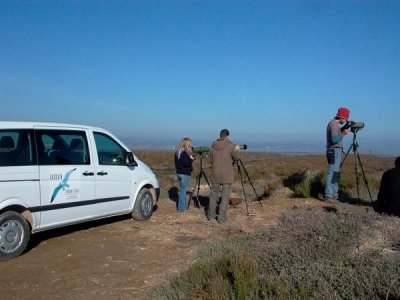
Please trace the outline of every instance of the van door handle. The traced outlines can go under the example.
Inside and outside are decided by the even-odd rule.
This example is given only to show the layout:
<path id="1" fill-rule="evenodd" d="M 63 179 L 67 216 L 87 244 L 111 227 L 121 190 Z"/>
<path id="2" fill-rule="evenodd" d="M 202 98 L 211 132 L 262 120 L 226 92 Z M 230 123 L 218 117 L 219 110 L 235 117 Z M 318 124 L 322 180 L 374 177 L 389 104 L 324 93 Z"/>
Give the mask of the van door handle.
<path id="1" fill-rule="evenodd" d="M 102 176 L 109 174 L 108 173 L 104 171 L 100 171 L 102 172 L 98 172 L 97 175 Z"/>
<path id="2" fill-rule="evenodd" d="M 85 172 L 81 174 L 84 176 L 94 176 L 94 173 L 93 172 L 85 171 Z"/>

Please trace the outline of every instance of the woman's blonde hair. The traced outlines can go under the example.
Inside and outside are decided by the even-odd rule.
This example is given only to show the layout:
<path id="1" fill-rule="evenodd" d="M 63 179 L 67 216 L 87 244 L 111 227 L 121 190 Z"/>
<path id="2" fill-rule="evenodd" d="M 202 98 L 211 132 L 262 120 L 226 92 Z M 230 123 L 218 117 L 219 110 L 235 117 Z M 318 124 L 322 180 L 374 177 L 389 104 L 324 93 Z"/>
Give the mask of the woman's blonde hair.
<path id="1" fill-rule="evenodd" d="M 186 150 L 190 148 L 191 148 L 192 144 L 192 140 L 189 138 L 183 138 L 177 148 L 177 150 L 182 149 L 186 149 Z"/>

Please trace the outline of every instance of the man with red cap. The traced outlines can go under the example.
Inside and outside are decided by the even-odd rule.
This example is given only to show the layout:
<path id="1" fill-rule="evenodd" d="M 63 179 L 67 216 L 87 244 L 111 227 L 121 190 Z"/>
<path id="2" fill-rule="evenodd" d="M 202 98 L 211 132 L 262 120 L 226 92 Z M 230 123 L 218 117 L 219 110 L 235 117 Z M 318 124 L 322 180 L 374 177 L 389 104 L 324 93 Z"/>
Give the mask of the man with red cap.
<path id="1" fill-rule="evenodd" d="M 337 200 L 339 191 L 338 188 L 340 176 L 340 171 L 341 157 L 343 150 L 343 138 L 348 132 L 348 128 L 350 127 L 350 123 L 348 121 L 350 114 L 349 108 L 340 107 L 334 119 L 329 122 L 327 128 L 327 148 L 326 152 L 327 160 L 329 165 L 327 174 L 325 192 L 325 200 Z M 341 127 L 339 126 L 344 125 Z"/>

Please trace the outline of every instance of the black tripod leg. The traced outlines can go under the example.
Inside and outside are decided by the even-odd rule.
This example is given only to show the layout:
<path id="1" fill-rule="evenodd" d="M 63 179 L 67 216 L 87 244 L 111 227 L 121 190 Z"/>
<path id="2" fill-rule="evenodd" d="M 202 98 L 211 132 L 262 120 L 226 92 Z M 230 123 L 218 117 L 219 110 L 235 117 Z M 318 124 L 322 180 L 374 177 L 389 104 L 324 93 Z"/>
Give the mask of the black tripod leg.
<path id="1" fill-rule="evenodd" d="M 246 208 L 246 215 L 249 216 L 248 204 L 248 200 L 247 200 L 245 191 L 244 187 L 243 176 L 241 170 L 241 166 L 239 164 L 239 160 L 237 163 L 239 176 L 240 176 L 242 188 L 242 191 L 245 202 Z"/>
<path id="2" fill-rule="evenodd" d="M 200 163 L 199 167 L 200 169 L 197 177 L 196 178 L 196 182 L 194 186 L 190 197 L 189 202 L 190 203 L 193 198 L 196 188 L 197 186 L 196 200 L 196 204 L 195 204 L 199 209 L 201 206 L 199 198 L 200 188 L 201 181 L 201 177 L 204 176 L 211 190 L 211 187 L 206 176 L 205 175 L 203 168 L 203 158 L 201 155 L 200 159 Z"/>
<path id="3" fill-rule="evenodd" d="M 211 189 L 211 186 L 208 179 L 207 178 L 205 173 L 202 169 L 202 177 L 203 175 L 205 179 L 210 189 Z"/>
<path id="4" fill-rule="evenodd" d="M 357 196 L 360 201 L 360 196 L 359 179 L 359 170 L 358 166 L 357 151 L 355 151 L 354 154 L 355 172 L 356 180 L 357 192 Z"/>
<path id="5" fill-rule="evenodd" d="M 342 167 L 342 166 L 344 163 L 349 153 L 353 147 L 351 144 L 343 159 L 341 162 L 339 169 L 340 171 Z"/>
<path id="6" fill-rule="evenodd" d="M 364 182 L 365 186 L 366 184 L 367 189 L 370 199 L 371 203 L 372 201 L 372 197 L 369 186 L 368 181 L 365 174 L 362 164 L 360 156 L 357 150 L 357 158 L 361 171 L 362 178 Z"/>
<path id="7" fill-rule="evenodd" d="M 196 182 L 192 190 L 192 192 L 189 199 L 187 206 L 187 209 L 189 209 L 190 204 L 193 198 L 196 188 L 197 187 L 198 187 L 197 189 L 197 193 L 196 198 L 198 203 L 198 198 L 200 182 L 201 174 L 200 172 L 196 178 Z"/>
<path id="8" fill-rule="evenodd" d="M 244 166 L 242 160 L 239 160 L 238 163 L 240 163 L 241 167 L 244 171 L 249 182 L 254 192 L 256 197 L 262 207 L 262 204 L 259 196 L 258 195 L 254 186 L 247 171 Z"/>
<path id="9" fill-rule="evenodd" d="M 360 171 L 358 170 L 361 170 L 361 174 L 364 182 L 367 188 L 371 202 L 372 202 L 372 198 L 367 179 L 362 165 L 360 156 L 358 150 L 358 145 L 356 136 L 357 132 L 358 131 L 354 131 L 353 134 L 353 142 L 350 147 L 346 154 L 346 155 L 341 164 L 341 167 L 344 161 L 351 149 L 353 149 L 354 154 L 355 166 L 355 171 L 357 190 L 357 196 L 360 201 L 359 175 Z"/>
<path id="10" fill-rule="evenodd" d="M 199 197 L 200 190 L 201 178 L 203 174 L 203 171 L 201 171 L 199 175 L 199 178 L 197 187 L 196 202 L 197 208 L 200 208 L 201 207 Z"/>

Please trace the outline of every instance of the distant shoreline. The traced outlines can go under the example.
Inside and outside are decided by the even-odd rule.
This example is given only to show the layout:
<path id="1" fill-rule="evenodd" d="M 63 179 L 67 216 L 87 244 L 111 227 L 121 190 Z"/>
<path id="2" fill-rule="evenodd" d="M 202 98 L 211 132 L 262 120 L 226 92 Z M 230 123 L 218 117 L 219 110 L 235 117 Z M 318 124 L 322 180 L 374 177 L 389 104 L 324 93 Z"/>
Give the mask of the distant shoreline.
<path id="1" fill-rule="evenodd" d="M 247 150 L 244 152 L 251 153 L 258 153 L 273 154 L 277 154 L 287 156 L 322 156 L 326 155 L 324 151 L 292 151 L 284 150 L 280 151 L 276 150 L 261 150 L 256 149 L 252 150 Z M 141 152 L 173 152 L 176 150 L 171 146 L 131 146 L 130 144 L 129 148 L 134 152 L 138 151 Z M 380 153 L 376 153 L 372 151 L 360 151 L 359 153 L 362 155 L 368 155 L 380 157 L 396 157 L 400 155 L 395 153 L 386 153 L 384 152 Z M 349 155 L 352 155 L 352 151 Z"/>
<path id="2" fill-rule="evenodd" d="M 256 142 L 249 140 L 243 139 L 242 144 L 248 145 L 247 152 L 270 153 L 277 153 L 287 155 L 325 155 L 325 144 L 323 139 L 315 140 L 310 140 L 306 139 L 300 140 L 272 141 L 268 142 Z M 372 155 L 384 157 L 395 157 L 400 156 L 400 139 L 395 138 L 391 140 L 384 139 L 380 140 L 374 139 L 369 140 L 369 139 L 362 140 L 358 145 L 358 150 L 360 154 L 367 155 Z M 168 139 L 146 139 L 122 138 L 121 140 L 134 151 L 174 151 L 176 147 L 174 140 Z M 211 140 L 199 140 L 193 145 L 197 147 L 211 147 Z M 352 142 L 348 139 L 344 144 L 344 151 L 347 152 Z"/>

